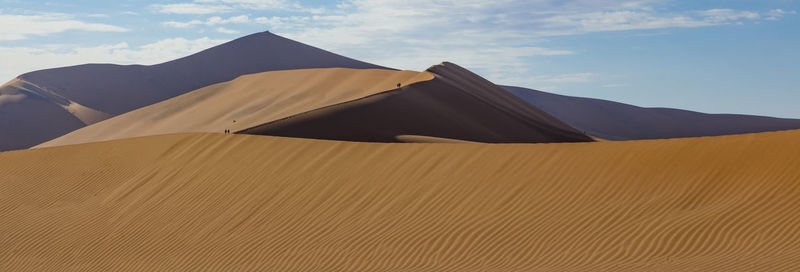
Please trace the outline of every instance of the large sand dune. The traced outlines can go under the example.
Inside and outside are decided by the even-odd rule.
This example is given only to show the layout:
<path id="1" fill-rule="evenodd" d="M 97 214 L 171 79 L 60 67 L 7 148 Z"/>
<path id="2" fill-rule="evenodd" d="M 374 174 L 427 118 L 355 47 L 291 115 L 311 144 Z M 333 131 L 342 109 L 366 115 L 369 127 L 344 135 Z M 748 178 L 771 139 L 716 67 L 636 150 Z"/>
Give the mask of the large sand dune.
<path id="1" fill-rule="evenodd" d="M 246 36 L 183 58 L 155 65 L 135 65 L 89 64 L 36 71 L 21 75 L 14 81 L 23 81 L 34 86 L 43 92 L 22 92 L 29 98 L 49 101 L 51 105 L 38 107 L 28 107 L 13 101 L 8 93 L 14 92 L 12 84 L 0 86 L 0 101 L 10 100 L 0 107 L 4 119 L 13 120 L 22 125 L 8 125 L 4 122 L 0 123 L 0 138 L 13 140 L 0 141 L 0 151 L 14 149 L 27 148 L 62 135 L 84 125 L 77 123 L 63 125 L 57 122 L 70 112 L 39 110 L 43 107 L 56 108 L 61 106 L 48 96 L 40 96 L 44 92 L 51 94 L 91 110 L 103 113 L 104 118 L 90 118 L 91 123 L 171 98 L 202 87 L 231 80 L 241 75 L 270 71 L 297 69 L 341 67 L 345 68 L 374 69 L 382 67 L 348 58 L 269 33 L 264 32 Z M 3 111 L 3 107 L 15 107 L 14 111 Z M 31 118 L 32 114 L 41 117 Z"/>
<path id="2" fill-rule="evenodd" d="M 7 219 L 0 222 L 0 270 L 7 271 L 176 271 L 210 270 L 289 271 L 615 271 L 792 271 L 800 268 L 800 130 L 770 133 L 666 140 L 554 144 L 406 144 L 364 143 L 221 134 L 180 134 L 0 153 L 0 217 Z"/>
<path id="3" fill-rule="evenodd" d="M 397 83 L 408 84 L 432 79 L 433 75 L 425 72 L 403 71 L 395 71 L 380 69 L 356 69 L 331 68 L 327 69 L 310 69 L 268 72 L 243 76 L 228 82 L 212 85 L 160 103 L 141 108 L 78 130 L 43 144 L 39 147 L 82 143 L 152 135 L 186 132 L 222 132 L 227 129 L 237 131 L 306 112 L 347 102 L 385 91 L 395 89 Z"/>
<path id="4" fill-rule="evenodd" d="M 667 108 L 645 108 L 606 100 L 578 97 L 564 96 L 520 87 L 504 86 L 509 91 L 555 117 L 588 134 L 605 139 L 616 140 L 660 139 L 686 137 L 713 136 L 783 130 L 800 129 L 800 119 L 789 119 L 747 115 L 731 114 L 710 114 L 684 110 Z"/>
<path id="5" fill-rule="evenodd" d="M 88 126 L 38 146 L 42 147 L 182 132 L 221 132 L 227 129 L 238 133 L 356 141 L 391 142 L 438 138 L 486 142 L 554 142 L 591 141 L 588 137 L 482 78 L 452 63 L 433 66 L 425 72 L 332 68 L 268 72 L 243 76 L 231 81 L 210 86 Z"/>
<path id="6" fill-rule="evenodd" d="M 275 121 L 245 130 L 240 133 L 337 140 L 393 142 L 403 139 L 398 135 L 414 135 L 482 142 L 505 143 L 576 142 L 593 141 L 589 137 L 517 97 L 489 81 L 455 64 L 446 62 L 431 67 L 425 71 L 437 75 L 434 79 L 405 86 L 396 90 L 381 93 L 335 107 L 324 108 L 293 117 Z"/>

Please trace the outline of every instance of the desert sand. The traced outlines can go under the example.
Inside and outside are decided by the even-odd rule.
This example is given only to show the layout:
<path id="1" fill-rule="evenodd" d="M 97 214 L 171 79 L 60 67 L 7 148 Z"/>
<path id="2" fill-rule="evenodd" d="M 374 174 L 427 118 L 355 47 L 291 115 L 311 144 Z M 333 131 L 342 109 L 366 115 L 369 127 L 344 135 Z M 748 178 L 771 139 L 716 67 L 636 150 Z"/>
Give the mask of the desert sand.
<path id="1" fill-rule="evenodd" d="M 796 270 L 800 265 L 800 130 L 728 136 L 621 142 L 542 144 L 423 144 L 364 143 L 243 135 L 203 134 L 176 134 L 0 153 L 0 217 L 8 219 L 0 222 L 0 271 L 173 271 L 177 270 L 312 271 L 754 271 Z"/>

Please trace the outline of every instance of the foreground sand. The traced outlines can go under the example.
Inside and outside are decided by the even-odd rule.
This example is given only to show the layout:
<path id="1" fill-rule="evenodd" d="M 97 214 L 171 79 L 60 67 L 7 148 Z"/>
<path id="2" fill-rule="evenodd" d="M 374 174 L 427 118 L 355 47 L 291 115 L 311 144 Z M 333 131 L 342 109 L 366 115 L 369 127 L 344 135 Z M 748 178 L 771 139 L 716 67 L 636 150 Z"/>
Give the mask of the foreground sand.
<path id="1" fill-rule="evenodd" d="M 88 270 L 103 271 L 205 270 L 428 271 L 473 271 L 524 270 L 547 271 L 670 270 L 715 271 L 797 270 L 800 266 L 800 130 L 760 134 L 650 141 L 559 144 L 404 144 L 360 143 L 221 134 L 176 134 L 89 144 L 0 153 L 0 271 Z"/>

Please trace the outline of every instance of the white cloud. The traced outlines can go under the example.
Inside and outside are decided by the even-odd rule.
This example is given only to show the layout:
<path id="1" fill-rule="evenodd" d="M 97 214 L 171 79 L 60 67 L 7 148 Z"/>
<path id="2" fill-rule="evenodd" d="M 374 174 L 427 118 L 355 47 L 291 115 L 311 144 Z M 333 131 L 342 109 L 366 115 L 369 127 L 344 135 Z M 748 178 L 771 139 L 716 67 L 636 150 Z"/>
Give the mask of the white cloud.
<path id="1" fill-rule="evenodd" d="M 218 40 L 205 37 L 192 40 L 181 38 L 164 39 L 156 42 L 136 47 L 132 47 L 125 43 L 85 47 L 76 47 L 72 45 L 49 45 L 38 48 L 26 47 L 0 47 L 0 72 L 0 81 L 7 80 L 26 72 L 49 68 L 90 63 L 144 64 L 155 64 L 171 60 L 192 54 L 225 42 L 227 40 Z"/>
<path id="2" fill-rule="evenodd" d="M 213 5 L 190 3 L 178 3 L 174 4 L 160 4 L 152 5 L 151 7 L 162 13 L 175 14 L 207 14 L 230 12 L 233 9 L 228 6 L 222 5 Z"/>
<path id="3" fill-rule="evenodd" d="M 241 8 L 245 9 L 274 10 L 282 10 L 301 7 L 299 4 L 284 0 L 195 0 L 195 2 L 206 3 L 215 3 L 222 4 L 235 5 Z"/>
<path id="4" fill-rule="evenodd" d="M 194 20 L 190 21 L 184 22 L 171 21 L 163 22 L 164 25 L 177 28 L 184 28 L 196 25 L 200 25 L 204 24 L 204 22 L 199 20 Z"/>
<path id="5" fill-rule="evenodd" d="M 251 21 L 249 17 L 245 15 L 237 16 L 230 17 L 226 19 L 218 16 L 211 17 L 204 21 L 196 20 L 189 21 L 183 22 L 171 21 L 165 22 L 162 24 L 172 27 L 180 28 L 184 28 L 198 25 L 202 25 L 211 26 L 228 24 L 239 23 L 247 23 Z"/>
<path id="6" fill-rule="evenodd" d="M 776 21 L 778 20 L 785 15 L 790 15 L 797 14 L 797 12 L 793 10 L 791 11 L 785 11 L 781 9 L 773 9 L 773 10 L 768 11 L 766 20 Z"/>
<path id="7" fill-rule="evenodd" d="M 0 40 L 18 40 L 25 39 L 32 35 L 44 35 L 74 30 L 101 32 L 124 32 L 129 30 L 122 27 L 106 24 L 94 23 L 90 23 L 74 19 L 71 15 L 55 13 L 50 13 L 31 15 L 24 15 L 4 14 L 0 13 Z"/>
<path id="8" fill-rule="evenodd" d="M 308 8 L 296 2 L 287 0 L 194 0 L 193 2 L 166 4 L 157 4 L 150 6 L 161 13 L 184 14 L 213 14 L 230 12 L 236 10 L 279 10 L 299 12 L 304 12 L 314 14 L 319 14 L 326 11 L 322 8 Z"/>
<path id="9" fill-rule="evenodd" d="M 218 27 L 217 29 L 216 27 L 216 31 L 225 34 L 237 34 L 240 32 L 238 31 L 222 27 Z"/>

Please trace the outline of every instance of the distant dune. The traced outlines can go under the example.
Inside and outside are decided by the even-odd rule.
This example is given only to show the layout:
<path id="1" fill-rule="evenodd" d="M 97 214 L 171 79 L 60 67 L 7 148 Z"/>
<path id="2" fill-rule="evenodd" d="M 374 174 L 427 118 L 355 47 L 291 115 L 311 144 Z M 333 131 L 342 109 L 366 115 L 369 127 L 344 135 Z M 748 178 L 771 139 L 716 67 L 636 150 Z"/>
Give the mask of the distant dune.
<path id="1" fill-rule="evenodd" d="M 351 59 L 269 33 L 264 32 L 250 35 L 183 58 L 152 66 L 134 65 L 90 64 L 43 70 L 23 74 L 14 80 L 35 86 L 42 91 L 19 90 L 9 85 L 0 86 L 0 118 L 0 143 L 0 151 L 26 148 L 60 136 L 72 130 L 82 127 L 84 122 L 61 123 L 69 113 L 57 109 L 66 105 L 60 102 L 67 101 L 108 117 L 116 115 L 168 99 L 205 86 L 231 80 L 241 75 L 269 71 L 296 69 L 341 67 L 366 69 L 387 68 Z M 25 100 L 11 99 L 10 95 L 25 95 Z M 7 125 L 11 120 L 19 120 L 22 125 Z M 42 93 L 55 94 L 59 100 L 53 100 L 52 96 L 42 96 Z M 91 118 L 89 124 L 106 118 Z M 25 106 L 33 103 L 40 104 L 36 107 Z"/>
<path id="2" fill-rule="evenodd" d="M 800 268 L 800 159 L 800 131 L 664 140 L 553 144 L 399 144 L 343 142 L 244 135 L 182 134 L 0 153 L 0 217 L 8 219 L 0 221 L 0 270 L 7 271 L 155 271 L 231 270 L 398 271 L 788 271 Z"/>
<path id="3" fill-rule="evenodd" d="M 95 111 L 84 107 L 60 96 L 46 91 L 32 84 L 20 79 L 16 79 L 0 86 L 0 151 L 28 147 L 32 144 L 50 140 L 54 134 L 61 135 L 82 127 L 93 121 L 106 118 L 107 114 Z"/>
<path id="4" fill-rule="evenodd" d="M 666 108 L 646 108 L 605 100 L 577 97 L 564 96 L 520 87 L 504 86 L 507 90 L 557 118 L 590 135 L 611 140 L 663 139 L 668 138 L 712 136 L 785 130 L 800 129 L 800 119 L 789 119 L 733 114 L 709 114 L 683 110 Z"/>
<path id="5" fill-rule="evenodd" d="M 269 72 L 244 76 L 232 81 L 209 86 L 166 101 L 136 110 L 78 130 L 38 146 L 42 147 L 182 132 L 221 132 L 227 129 L 237 133 L 370 142 L 427 141 L 433 138 L 486 142 L 560 142 L 591 141 L 591 139 L 486 80 L 452 63 L 433 66 L 427 72 L 395 71 L 376 69 L 311 69 Z"/>

